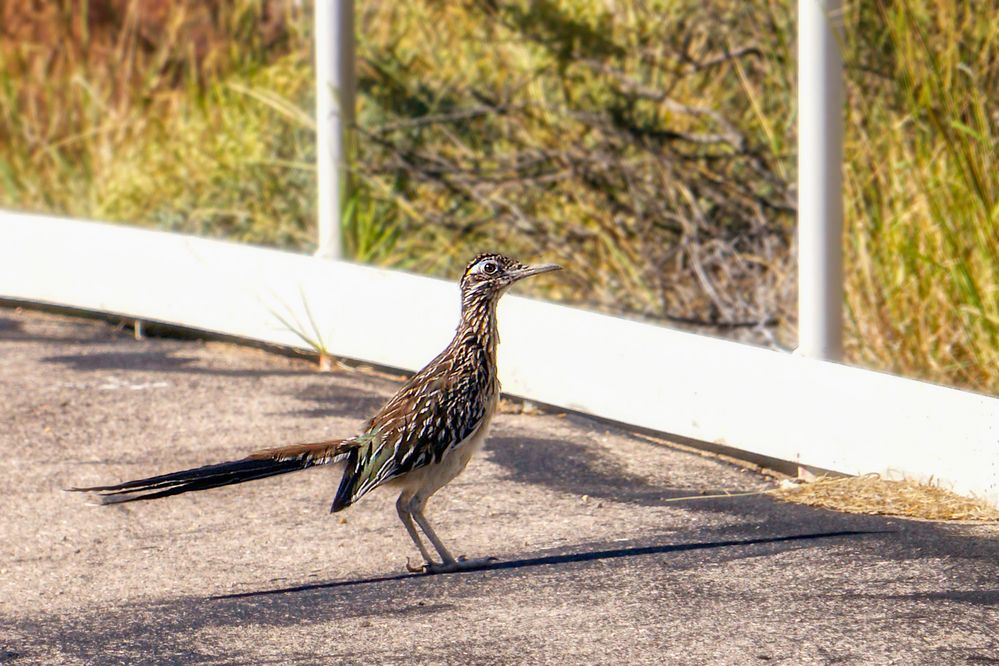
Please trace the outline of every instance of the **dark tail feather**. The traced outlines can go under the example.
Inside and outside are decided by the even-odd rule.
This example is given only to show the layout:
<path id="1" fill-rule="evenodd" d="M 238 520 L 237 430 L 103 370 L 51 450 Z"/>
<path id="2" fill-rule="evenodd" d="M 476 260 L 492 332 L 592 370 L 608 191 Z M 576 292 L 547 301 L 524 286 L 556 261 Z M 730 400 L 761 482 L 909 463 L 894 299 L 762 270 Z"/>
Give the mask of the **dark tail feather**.
<path id="1" fill-rule="evenodd" d="M 322 442 L 295 445 L 259 451 L 242 460 L 210 465 L 113 485 L 68 489 L 80 492 L 96 492 L 102 504 L 113 504 L 162 498 L 187 492 L 203 490 L 260 479 L 308 468 L 312 466 L 335 463 L 346 457 L 355 444 L 350 440 L 330 440 Z"/>
<path id="2" fill-rule="evenodd" d="M 346 469 L 348 471 L 342 476 L 341 481 L 329 512 L 333 513 L 338 512 L 350 506 L 354 499 L 354 490 L 356 475 L 351 473 L 356 467 L 358 453 L 356 449 L 348 453 Z"/>
<path id="3" fill-rule="evenodd" d="M 83 492 L 97 492 L 102 504 L 113 504 L 162 498 L 187 492 L 203 490 L 265 478 L 311 467 L 316 463 L 310 460 L 287 460 L 245 459 L 237 461 L 216 464 L 123 483 L 115 485 L 68 489 Z"/>

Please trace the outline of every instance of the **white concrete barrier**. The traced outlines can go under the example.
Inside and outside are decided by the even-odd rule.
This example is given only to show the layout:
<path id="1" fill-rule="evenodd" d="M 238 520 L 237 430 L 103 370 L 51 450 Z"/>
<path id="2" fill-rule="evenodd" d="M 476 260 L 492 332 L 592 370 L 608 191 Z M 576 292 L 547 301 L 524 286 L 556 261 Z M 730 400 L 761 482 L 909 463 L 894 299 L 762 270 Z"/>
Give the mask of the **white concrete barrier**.
<path id="1" fill-rule="evenodd" d="M 509 295 L 500 306 L 500 369 L 505 392 L 637 426 L 769 457 L 852 474 L 875 472 L 896 477 L 931 479 L 958 492 L 978 496 L 999 507 L 999 399 L 884 374 L 776 352 Z M 458 318 L 458 292 L 453 282 L 280 251 L 116 225 L 0 212 L 0 297 L 67 306 L 168 323 L 294 347 L 307 347 L 279 318 L 295 323 L 310 336 L 320 335 L 331 354 L 414 370 L 429 361 L 449 340 Z"/>

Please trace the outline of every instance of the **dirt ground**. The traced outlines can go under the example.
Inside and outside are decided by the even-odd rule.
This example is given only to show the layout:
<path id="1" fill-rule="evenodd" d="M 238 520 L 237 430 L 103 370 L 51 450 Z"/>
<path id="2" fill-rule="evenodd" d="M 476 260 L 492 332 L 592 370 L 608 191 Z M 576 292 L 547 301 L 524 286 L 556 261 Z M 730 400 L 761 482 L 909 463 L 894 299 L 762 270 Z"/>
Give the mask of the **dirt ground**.
<path id="1" fill-rule="evenodd" d="M 434 576 L 407 574 L 404 564 L 418 556 L 397 520 L 391 494 L 375 492 L 344 514 L 328 514 L 338 470 L 325 468 L 154 502 L 99 508 L 62 488 L 113 482 L 239 457 L 257 448 L 351 434 L 395 390 L 397 378 L 355 370 L 318 374 L 308 362 L 222 343 L 158 338 L 139 340 L 105 322 L 0 307 L 0 498 L 0 662 L 18 664 L 272 664 L 311 663 L 438 664 L 999 664 L 999 529 L 839 514 L 755 496 L 668 502 L 670 498 L 767 488 L 767 479 L 733 465 L 648 442 L 622 428 L 567 414 L 504 413 L 497 418 L 490 442 L 466 472 L 432 500 L 428 514 L 455 552 L 500 558 L 489 570 Z"/>

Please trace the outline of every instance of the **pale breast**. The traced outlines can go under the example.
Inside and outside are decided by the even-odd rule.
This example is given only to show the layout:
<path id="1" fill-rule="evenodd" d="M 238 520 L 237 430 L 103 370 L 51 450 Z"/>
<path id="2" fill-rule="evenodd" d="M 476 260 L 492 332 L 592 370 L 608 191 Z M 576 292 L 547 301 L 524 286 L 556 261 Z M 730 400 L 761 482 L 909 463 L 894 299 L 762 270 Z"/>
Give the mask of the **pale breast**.
<path id="1" fill-rule="evenodd" d="M 390 483 L 408 493 L 420 495 L 425 498 L 429 497 L 460 474 L 474 455 L 482 446 L 488 435 L 493 410 L 489 410 L 486 417 L 474 432 L 448 451 L 439 462 L 429 464 L 413 470 L 407 474 Z"/>

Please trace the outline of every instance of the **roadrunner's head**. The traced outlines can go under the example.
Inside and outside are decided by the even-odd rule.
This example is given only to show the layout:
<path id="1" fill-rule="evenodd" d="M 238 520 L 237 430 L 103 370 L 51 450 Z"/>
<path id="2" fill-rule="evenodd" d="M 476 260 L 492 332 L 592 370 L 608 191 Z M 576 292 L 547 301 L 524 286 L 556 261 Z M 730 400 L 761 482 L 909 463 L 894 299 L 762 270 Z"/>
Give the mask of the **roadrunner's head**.
<path id="1" fill-rule="evenodd" d="M 463 304 L 468 305 L 475 303 L 495 303 L 508 287 L 520 280 L 535 275 L 560 269 L 560 265 L 550 264 L 530 266 L 504 255 L 493 253 L 485 253 L 477 256 L 469 263 L 460 282 Z"/>

